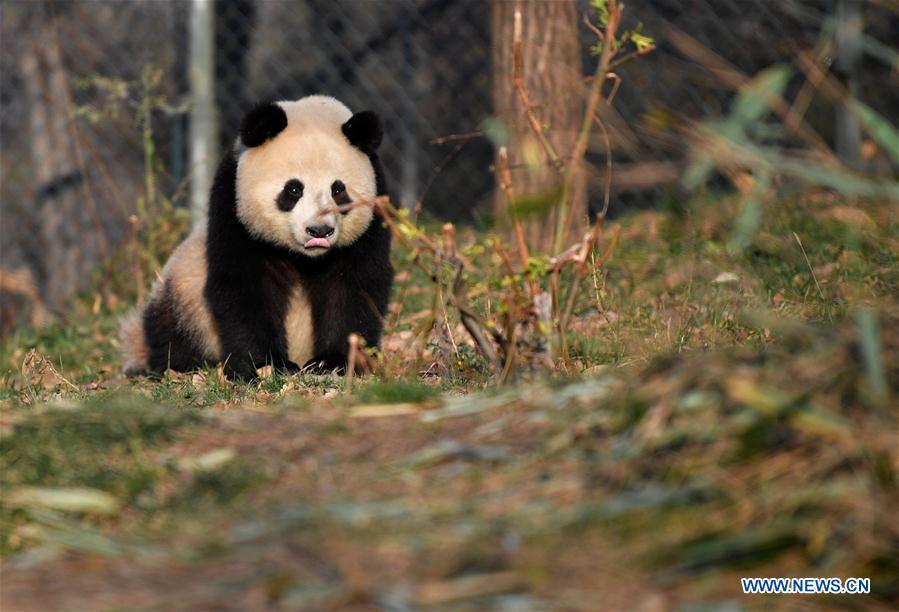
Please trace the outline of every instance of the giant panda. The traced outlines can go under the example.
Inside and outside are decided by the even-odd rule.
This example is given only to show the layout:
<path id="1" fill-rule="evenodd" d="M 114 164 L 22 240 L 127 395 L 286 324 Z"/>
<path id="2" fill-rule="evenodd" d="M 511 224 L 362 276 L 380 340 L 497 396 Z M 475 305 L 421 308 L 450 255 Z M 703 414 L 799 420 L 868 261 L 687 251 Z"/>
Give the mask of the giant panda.
<path id="1" fill-rule="evenodd" d="M 263 364 L 290 371 L 314 364 L 330 369 L 346 366 L 349 333 L 357 332 L 371 348 L 379 343 L 393 278 L 389 229 L 374 216 L 372 206 L 342 206 L 388 193 L 377 151 L 383 135 L 379 117 L 369 110 L 353 114 L 341 101 L 317 94 L 294 101 L 259 104 L 244 117 L 235 147 L 221 161 L 212 185 L 207 222 L 182 241 L 163 268 L 146 304 L 124 319 L 121 333 L 126 375 L 159 374 L 166 370 L 189 371 L 207 364 L 223 363 L 227 377 L 251 380 Z"/>

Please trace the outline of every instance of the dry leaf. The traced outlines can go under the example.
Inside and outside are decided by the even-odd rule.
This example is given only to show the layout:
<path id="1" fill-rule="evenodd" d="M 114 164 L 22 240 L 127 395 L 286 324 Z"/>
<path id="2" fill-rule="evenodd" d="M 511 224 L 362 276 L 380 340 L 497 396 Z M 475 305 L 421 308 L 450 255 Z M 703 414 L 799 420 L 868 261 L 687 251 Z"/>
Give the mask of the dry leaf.
<path id="1" fill-rule="evenodd" d="M 206 378 L 204 374 L 196 373 L 191 376 L 191 383 L 197 390 L 201 390 L 205 389 L 206 385 Z"/>
<path id="2" fill-rule="evenodd" d="M 716 284 L 730 284 L 739 282 L 739 277 L 735 273 L 731 272 L 720 272 L 711 283 Z"/>
<path id="3" fill-rule="evenodd" d="M 22 367 L 22 373 L 28 384 L 35 385 L 39 385 L 45 389 L 52 389 L 64 384 L 77 391 L 78 388 L 64 377 L 58 371 L 48 359 L 34 349 L 30 349 L 25 356 Z"/>
<path id="4" fill-rule="evenodd" d="M 414 600 L 417 605 L 424 606 L 437 605 L 512 591 L 522 587 L 522 579 L 514 572 L 495 572 L 461 577 L 453 579 L 426 583 L 417 589 Z"/>
<path id="5" fill-rule="evenodd" d="M 195 457 L 187 457 L 183 458 L 178 461 L 178 467 L 182 470 L 192 472 L 192 471 L 207 472 L 216 470 L 234 459 L 237 455 L 236 451 L 232 448 L 219 448 Z"/>
<path id="6" fill-rule="evenodd" d="M 350 414 L 350 418 L 368 418 L 398 416 L 417 414 L 421 411 L 420 405 L 412 403 L 398 403 L 394 404 L 386 404 L 357 406 L 351 409 Z"/>

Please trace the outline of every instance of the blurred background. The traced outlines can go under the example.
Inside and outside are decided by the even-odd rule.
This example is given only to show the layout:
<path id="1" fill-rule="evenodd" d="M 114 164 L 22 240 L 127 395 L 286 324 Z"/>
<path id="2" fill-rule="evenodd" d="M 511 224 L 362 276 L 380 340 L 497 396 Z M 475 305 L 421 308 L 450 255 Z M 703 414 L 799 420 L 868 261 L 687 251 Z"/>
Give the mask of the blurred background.
<path id="1" fill-rule="evenodd" d="M 355 109 L 376 109 L 387 123 L 383 154 L 395 201 L 430 218 L 473 224 L 489 217 L 495 186 L 493 171 L 495 118 L 505 112 L 496 101 L 510 78 L 495 46 L 509 27 L 500 2 L 479 0 L 299 1 L 264 0 L 80 1 L 6 0 L 0 6 L 0 260 L 7 284 L 36 295 L 49 311 L 61 311 L 73 295 L 90 287 L 99 262 L 111 256 L 132 229 L 128 219 L 156 200 L 200 214 L 217 157 L 233 139 L 242 114 L 259 99 L 293 99 L 313 93 L 331 94 Z M 709 65 L 727 66 L 745 75 L 810 52 L 862 99 L 894 125 L 899 119 L 896 51 L 887 46 L 899 38 L 899 17 L 886 3 L 849 0 L 633 0 L 627 4 L 626 27 L 641 22 L 658 49 L 618 70 L 624 82 L 608 115 L 615 166 L 612 214 L 634 207 L 660 207 L 677 198 L 679 177 L 687 155 L 683 127 L 695 119 L 724 114 L 735 92 Z M 805 121 L 852 164 L 865 161 L 857 127 L 838 135 L 839 112 L 814 92 L 806 102 Z M 575 8 L 546 17 L 580 31 L 580 54 L 567 62 L 585 76 L 593 73 L 595 39 L 579 17 L 589 8 L 587 1 L 555 3 Z M 852 51 L 841 58 L 831 56 L 825 43 L 847 27 Z M 595 211 L 603 193 L 596 168 L 589 171 L 587 199 Z M 713 50 L 710 62 L 697 62 L 696 49 Z M 601 149 L 587 157 L 598 168 L 605 163 Z M 8 329 L 17 317 L 7 304 L 3 325 Z"/>
<path id="2" fill-rule="evenodd" d="M 894 0 L 626 0 L 624 14 L 613 0 L 0 0 L 0 610 L 184 609 L 589 610 L 899 609 L 899 57 L 899 4 Z M 174 246 L 204 217 L 211 173 L 235 137 L 242 114 L 261 99 L 294 99 L 324 93 L 385 118 L 383 157 L 391 191 L 396 281 L 382 342 L 365 375 L 260 369 L 257 382 L 230 382 L 220 364 L 156 377 L 123 378 L 118 333 L 122 314 L 143 299 Z M 742 595 L 739 577 L 870 577 L 870 595 Z"/>

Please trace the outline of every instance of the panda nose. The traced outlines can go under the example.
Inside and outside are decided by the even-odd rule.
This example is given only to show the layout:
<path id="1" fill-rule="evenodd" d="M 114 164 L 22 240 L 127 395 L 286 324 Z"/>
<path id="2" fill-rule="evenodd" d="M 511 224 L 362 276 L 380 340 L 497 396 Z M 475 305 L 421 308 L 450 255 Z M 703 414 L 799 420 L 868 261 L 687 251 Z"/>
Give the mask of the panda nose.
<path id="1" fill-rule="evenodd" d="M 315 226 L 309 226 L 305 229 L 307 233 L 314 238 L 326 238 L 330 236 L 334 233 L 334 227 L 329 225 L 319 225 Z"/>

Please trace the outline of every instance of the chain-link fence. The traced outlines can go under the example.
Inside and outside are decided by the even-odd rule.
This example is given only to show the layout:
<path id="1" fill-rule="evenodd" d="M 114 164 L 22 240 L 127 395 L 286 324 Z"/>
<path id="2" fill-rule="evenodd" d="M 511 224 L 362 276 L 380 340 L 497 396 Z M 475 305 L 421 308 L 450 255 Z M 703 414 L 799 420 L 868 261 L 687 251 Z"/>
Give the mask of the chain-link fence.
<path id="1" fill-rule="evenodd" d="M 194 172 L 190 154 L 192 16 L 203 0 L 113 2 L 82 0 L 7 0 L 0 4 L 0 139 L 2 267 L 29 269 L 49 306 L 59 308 L 75 290 L 86 288 L 98 260 L 116 248 L 128 228 L 128 219 L 148 190 L 147 159 L 157 159 L 154 185 L 177 205 L 187 205 L 188 184 Z M 484 138 L 434 140 L 441 136 L 474 132 L 491 113 L 491 10 L 487 0 L 327 0 L 285 1 L 219 0 L 211 4 L 213 96 L 219 150 L 232 142 L 242 113 L 259 99 L 290 99 L 313 93 L 333 94 L 354 109 L 373 108 L 385 119 L 384 159 L 396 200 L 440 218 L 463 222 L 488 209 L 493 190 L 492 145 Z M 724 113 L 733 93 L 667 41 L 673 30 L 685 33 L 747 75 L 773 63 L 789 61 L 798 50 L 811 49 L 833 26 L 837 0 L 630 0 L 626 14 L 657 39 L 658 51 L 621 69 L 624 82 L 615 105 L 622 121 L 614 154 L 618 163 L 679 160 L 684 156 L 683 142 L 659 124 Z M 896 54 L 881 43 L 899 40 L 899 17 L 874 2 L 863 3 L 866 31 L 862 88 L 868 88 L 870 105 L 896 120 Z M 618 185 L 615 206 L 652 204 L 676 174 L 648 184 Z M 593 36 L 583 29 L 584 66 L 589 72 L 596 61 L 588 53 Z M 815 127 L 828 138 L 832 117 L 811 117 Z"/>

